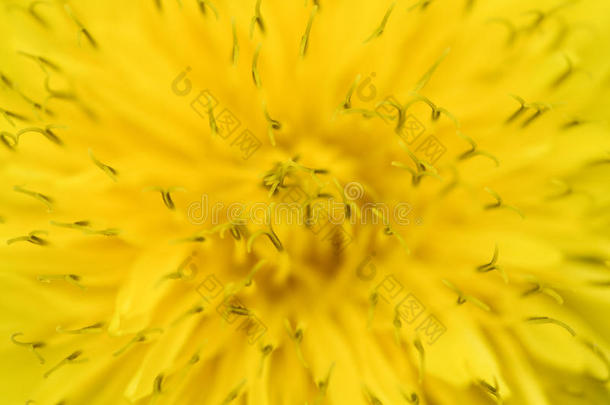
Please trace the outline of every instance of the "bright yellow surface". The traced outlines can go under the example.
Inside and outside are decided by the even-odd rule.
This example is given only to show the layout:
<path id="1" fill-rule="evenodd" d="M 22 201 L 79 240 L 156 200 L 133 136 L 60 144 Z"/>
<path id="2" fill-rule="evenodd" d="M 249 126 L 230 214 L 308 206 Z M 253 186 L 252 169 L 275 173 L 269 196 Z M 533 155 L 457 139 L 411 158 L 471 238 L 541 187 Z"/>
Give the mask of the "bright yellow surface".
<path id="1" fill-rule="evenodd" d="M 610 98 L 610 3 L 606 0 L 408 0 L 262 0 L 258 11 L 254 0 L 160 0 L 161 10 L 153 0 L 2 1 L 0 11 L 0 404 L 192 404 L 540 404 L 609 404 L 610 306 L 610 131 L 607 120 Z M 261 221 L 239 225 L 227 221 L 226 210 L 233 202 L 265 212 L 289 198 L 290 186 L 303 190 L 306 200 L 349 202 L 351 215 L 340 227 L 352 241 L 341 250 L 313 226 L 284 222 L 271 214 L 272 231 Z M 369 209 L 372 202 L 408 207 L 408 222 L 388 216 L 388 227 Z M 224 205 L 220 220 L 193 218 L 193 207 L 204 198 Z M 261 145 L 247 160 L 237 138 L 246 127 Z M 240 122 L 240 128 L 226 140 L 219 117 L 226 107 Z M 267 330 L 252 344 L 239 324 L 258 318 Z M 222 294 L 205 302 L 199 292 L 212 275 L 221 285 Z M 230 325 L 215 308 L 225 298 L 239 300 Z M 405 296 L 424 307 L 416 320 L 401 317 Z M 432 135 L 446 152 L 433 160 L 420 145 Z M 415 141 L 403 137 L 415 118 L 426 132 Z M 431 339 L 425 319 L 438 320 L 446 332 Z M 383 300 L 391 279 L 401 284 L 392 300 Z M 378 114 L 381 110 L 406 117 L 403 124 Z M 205 93 L 218 102 L 211 120 Z"/>

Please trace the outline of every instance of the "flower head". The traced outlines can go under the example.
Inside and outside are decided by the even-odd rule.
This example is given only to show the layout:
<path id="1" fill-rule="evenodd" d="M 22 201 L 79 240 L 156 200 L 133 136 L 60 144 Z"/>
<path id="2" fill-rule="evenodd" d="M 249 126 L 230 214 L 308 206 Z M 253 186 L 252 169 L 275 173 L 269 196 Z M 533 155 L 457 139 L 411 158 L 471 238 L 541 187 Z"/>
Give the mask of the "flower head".
<path id="1" fill-rule="evenodd" d="M 599 404 L 608 401 L 610 333 L 607 323 L 610 252 L 609 130 L 605 119 L 610 86 L 607 50 L 610 40 L 608 5 L 603 0 L 573 1 L 405 1 L 165 0 L 113 1 L 12 1 L 1 6 L 0 141 L 2 192 L 0 219 L 3 334 L 0 388 L 6 403 L 68 404 L 487 404 Z"/>

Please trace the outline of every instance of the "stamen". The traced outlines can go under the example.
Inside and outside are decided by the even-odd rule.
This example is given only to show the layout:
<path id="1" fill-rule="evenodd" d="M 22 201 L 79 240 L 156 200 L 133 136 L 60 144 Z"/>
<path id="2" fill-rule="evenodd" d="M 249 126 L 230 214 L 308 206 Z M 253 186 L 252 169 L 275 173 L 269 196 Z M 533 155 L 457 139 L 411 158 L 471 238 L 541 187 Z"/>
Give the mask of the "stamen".
<path id="1" fill-rule="evenodd" d="M 77 36 L 78 45 L 81 46 L 81 35 L 84 35 L 94 49 L 98 49 L 98 45 L 97 43 L 87 29 L 83 25 L 74 15 L 69 5 L 64 3 L 64 9 L 68 15 L 78 27 L 79 29 Z"/>
<path id="2" fill-rule="evenodd" d="M 41 230 L 36 230 L 29 233 L 28 235 L 24 236 L 17 237 L 7 240 L 7 245 L 10 245 L 14 243 L 23 241 L 24 242 L 28 242 L 37 245 L 41 246 L 45 246 L 50 245 L 48 241 L 38 236 L 42 234 L 47 235 L 48 232 Z"/>
<path id="3" fill-rule="evenodd" d="M 560 75 L 551 83 L 550 87 L 551 89 L 555 89 L 558 87 L 568 79 L 574 72 L 574 68 L 572 60 L 566 55 L 564 55 L 564 58 L 567 64 L 567 66 L 565 72 Z"/>
<path id="4" fill-rule="evenodd" d="M 298 358 L 301 363 L 305 369 L 310 369 L 304 358 L 301 348 L 301 344 L 303 337 L 303 333 L 302 329 L 298 328 L 293 331 L 289 321 L 286 319 L 284 319 L 284 324 L 288 334 L 295 344 L 296 349 Z"/>
<path id="5" fill-rule="evenodd" d="M 98 322 L 93 324 L 79 329 L 71 330 L 64 330 L 62 326 L 57 326 L 56 330 L 58 333 L 69 334 L 91 334 L 102 333 L 104 330 L 105 322 Z"/>
<path id="6" fill-rule="evenodd" d="M 134 344 L 146 342 L 149 340 L 149 335 L 157 333 L 162 334 L 164 329 L 158 328 L 149 328 L 151 329 L 146 329 L 139 332 L 135 335 L 135 337 L 130 340 L 125 346 L 113 353 L 113 356 L 117 357 L 124 353 L 131 348 Z"/>
<path id="7" fill-rule="evenodd" d="M 212 230 L 202 231 L 208 234 L 213 234 L 218 232 L 221 238 L 224 238 L 225 231 L 229 230 L 234 239 L 238 241 L 242 239 L 242 235 L 245 238 L 249 237 L 249 232 L 245 225 L 247 223 L 245 219 L 241 218 L 236 218 L 226 223 L 218 225 L 211 229 Z"/>
<path id="8" fill-rule="evenodd" d="M 163 281 L 170 280 L 176 280 L 189 281 L 193 279 L 198 274 L 198 269 L 196 264 L 192 262 L 192 256 L 190 255 L 184 259 L 175 271 L 167 274 L 161 277 L 157 284 L 158 287 Z"/>
<path id="9" fill-rule="evenodd" d="M 518 102 L 519 102 L 520 106 L 518 110 L 514 113 L 506 120 L 505 124 L 508 124 L 512 122 L 518 118 L 525 112 L 530 108 L 530 104 L 528 103 L 522 98 L 516 95 L 512 95 L 510 96 Z"/>
<path id="10" fill-rule="evenodd" d="M 19 186 L 14 186 L 13 189 L 14 191 L 25 194 L 38 200 L 43 203 L 47 206 L 48 212 L 52 212 L 53 206 L 53 199 L 41 193 L 36 192 L 25 189 Z"/>
<path id="11" fill-rule="evenodd" d="M 320 211 L 316 204 L 316 200 L 326 200 L 334 198 L 332 195 L 325 193 L 315 192 L 312 194 L 306 193 L 305 201 L 301 203 L 301 207 L 305 208 L 303 215 L 305 227 L 311 228 L 315 224 L 318 219 L 314 213 L 314 210 L 317 214 Z"/>
<path id="12" fill-rule="evenodd" d="M 256 49 L 254 53 L 252 65 L 252 75 L 254 83 L 258 89 L 261 87 L 261 81 L 260 76 L 258 70 L 258 60 L 262 44 L 259 44 Z"/>
<path id="13" fill-rule="evenodd" d="M 362 75 L 358 74 L 355 79 L 348 91 L 344 101 L 342 105 L 342 108 L 348 110 L 346 109 L 351 109 L 352 104 L 351 103 L 351 98 L 360 81 Z"/>
<path id="14" fill-rule="evenodd" d="M 549 44 L 548 49 L 552 51 L 555 51 L 562 48 L 568 38 L 570 33 L 573 32 L 574 26 L 567 24 L 565 20 L 561 17 L 557 17 L 557 22 L 559 26 L 556 33 L 555 32 L 555 37 L 553 41 Z"/>
<path id="15" fill-rule="evenodd" d="M 105 164 L 100 161 L 94 156 L 93 152 L 90 148 L 88 151 L 90 157 L 94 164 L 107 174 L 112 180 L 116 182 L 117 180 L 118 172 L 113 168 L 112 167 Z"/>
<path id="16" fill-rule="evenodd" d="M 16 341 L 16 337 L 24 335 L 20 332 L 16 332 L 18 333 L 13 333 L 10 337 L 11 341 L 15 344 L 21 346 L 28 347 L 31 352 L 38 358 L 40 364 L 44 364 L 45 362 L 44 358 L 37 352 L 37 349 L 45 347 L 46 345 L 43 341 L 25 342 Z"/>
<path id="17" fill-rule="evenodd" d="M 599 346 L 592 342 L 581 338 L 581 342 L 588 348 L 601 360 L 605 367 L 607 371 L 607 376 L 599 381 L 606 383 L 610 381 L 610 361 L 604 353 Z"/>
<path id="18" fill-rule="evenodd" d="M 106 236 L 115 236 L 119 234 L 121 230 L 114 228 L 107 228 L 109 229 L 97 230 L 83 229 L 83 233 L 88 234 L 100 234 Z M 87 226 L 87 221 L 78 221 L 73 224 L 79 226 Z"/>
<path id="19" fill-rule="evenodd" d="M 190 366 L 195 364 L 199 362 L 200 360 L 200 355 L 198 350 L 197 352 L 192 355 L 187 364 L 187 366 Z"/>
<path id="20" fill-rule="evenodd" d="M 403 114 L 402 114 L 395 130 L 397 134 L 401 131 L 405 123 L 407 117 L 406 112 L 410 107 L 416 103 L 422 102 L 429 106 L 431 113 L 431 121 L 439 121 L 441 114 L 442 114 L 448 117 L 454 124 L 457 129 L 460 129 L 461 125 L 457 118 L 447 110 L 443 107 L 439 107 L 428 98 L 424 96 L 420 95 L 416 93 L 412 93 L 413 97 L 402 107 Z"/>
<path id="21" fill-rule="evenodd" d="M 171 187 L 167 189 L 160 187 L 149 187 L 143 190 L 146 192 L 155 191 L 160 192 L 164 203 L 169 210 L 175 210 L 175 205 L 171 197 L 171 193 L 175 191 L 186 192 L 186 189 L 179 187 Z"/>
<path id="22" fill-rule="evenodd" d="M 248 287 L 252 284 L 252 280 L 253 278 L 260 269 L 261 268 L 268 262 L 266 259 L 262 259 L 257 262 L 257 263 L 252 269 L 246 278 L 246 279 L 243 285 L 246 287 Z"/>
<path id="23" fill-rule="evenodd" d="M 421 384 L 423 381 L 424 376 L 425 372 L 425 351 L 422 343 L 419 337 L 420 336 L 416 336 L 413 342 L 414 345 L 419 355 L 419 383 Z"/>
<path id="24" fill-rule="evenodd" d="M 363 118 L 368 119 L 370 119 L 374 117 L 379 115 L 376 111 L 370 110 L 363 108 L 351 108 L 347 109 L 344 109 L 339 111 L 339 113 L 344 114 L 360 114 Z"/>
<path id="25" fill-rule="evenodd" d="M 417 405 L 419 405 L 419 398 L 417 394 L 418 393 L 413 392 L 409 395 L 402 392 L 402 395 L 405 400 L 410 404 Z"/>
<path id="26" fill-rule="evenodd" d="M 314 5 L 307 24 L 305 32 L 301 39 L 300 49 L 299 53 L 301 58 L 304 58 L 308 48 L 309 42 L 309 38 L 314 18 L 318 10 L 318 6 Z"/>
<path id="27" fill-rule="evenodd" d="M 270 355 L 274 348 L 272 344 L 268 344 L 264 346 L 261 346 L 261 359 L 258 374 L 260 377 L 262 374 L 265 359 Z"/>
<path id="28" fill-rule="evenodd" d="M 0 108 L 0 112 L 2 115 L 11 126 L 15 127 L 15 125 L 12 119 L 10 118 L 15 118 L 20 120 L 23 121 L 27 121 L 26 117 L 23 116 L 17 113 Z"/>
<path id="29" fill-rule="evenodd" d="M 261 351 L 263 356 L 267 356 L 268 355 L 272 352 L 273 348 L 273 346 L 269 344 L 262 347 Z"/>
<path id="30" fill-rule="evenodd" d="M 237 241 L 241 239 L 241 234 L 240 229 L 236 226 L 235 225 L 230 227 L 230 232 L 233 238 Z"/>
<path id="31" fill-rule="evenodd" d="M 494 385 L 489 384 L 489 383 L 482 379 L 479 379 L 476 381 L 478 386 L 486 393 L 494 399 L 497 404 L 502 404 L 503 400 L 499 392 L 499 385 L 497 379 L 494 378 Z"/>
<path id="32" fill-rule="evenodd" d="M 60 67 L 55 63 L 44 57 L 26 52 L 22 51 L 18 51 L 17 53 L 27 58 L 34 60 L 39 66 L 43 72 L 47 72 L 47 67 L 56 72 L 61 72 Z"/>
<path id="33" fill-rule="evenodd" d="M 533 103 L 532 105 L 536 110 L 536 112 L 522 123 L 521 128 L 525 128 L 545 113 L 551 109 L 552 108 L 548 105 L 539 103 Z"/>
<path id="34" fill-rule="evenodd" d="M 373 207 L 372 211 L 375 216 L 380 219 L 385 226 L 383 231 L 385 235 L 390 236 L 395 236 L 398 240 L 401 245 L 406 252 L 409 256 L 411 252 L 403 237 L 397 232 L 389 225 L 389 221 L 385 217 L 376 207 Z"/>
<path id="35" fill-rule="evenodd" d="M 532 14 L 535 16 L 534 20 L 529 27 L 526 27 L 526 30 L 533 31 L 541 25 L 545 21 L 550 17 L 554 15 L 559 11 L 565 7 L 570 5 L 576 2 L 572 0 L 568 0 L 558 4 L 554 7 L 547 11 L 537 10 L 539 9 L 534 10 L 530 10 L 525 14 Z"/>
<path id="36" fill-rule="evenodd" d="M 317 384 L 319 391 L 318 395 L 314 403 L 314 405 L 316 405 L 321 404 L 327 392 L 329 384 L 333 369 L 334 369 L 335 363 L 333 362 L 330 367 L 328 372 L 324 380 L 320 380 Z"/>
<path id="37" fill-rule="evenodd" d="M 271 145 L 275 147 L 276 145 L 274 133 L 274 131 L 280 130 L 282 126 L 280 122 L 276 120 L 273 119 L 269 114 L 267 109 L 266 102 L 263 101 L 263 106 L 264 114 L 268 124 L 268 135 L 270 139 Z"/>
<path id="38" fill-rule="evenodd" d="M 217 133 L 219 132 L 215 117 L 213 112 L 214 104 L 212 99 L 210 95 L 206 93 L 206 97 L 208 102 L 208 118 L 209 124 L 213 138 L 214 137 L 219 134 Z"/>
<path id="39" fill-rule="evenodd" d="M 610 280 L 596 280 L 594 281 L 590 281 L 589 284 L 590 285 L 598 287 L 610 287 Z"/>
<path id="40" fill-rule="evenodd" d="M 534 284 L 534 287 L 529 290 L 525 291 L 522 295 L 524 297 L 537 293 L 545 294 L 550 297 L 554 299 L 558 304 L 562 305 L 564 302 L 563 298 L 555 290 L 551 288 L 546 284 L 539 282 L 534 276 L 529 276 L 530 282 Z"/>
<path id="41" fill-rule="evenodd" d="M 409 12 L 419 7 L 420 9 L 420 11 L 424 11 L 434 0 L 421 0 L 415 4 L 407 9 Z"/>
<path id="42" fill-rule="evenodd" d="M 396 342 L 400 348 L 400 332 L 402 325 L 402 324 L 398 310 L 398 308 L 395 308 L 395 314 L 393 322 L 394 328 L 394 333 Z"/>
<path id="43" fill-rule="evenodd" d="M 37 119 L 41 121 L 43 120 L 39 113 L 43 112 L 50 117 L 54 117 L 54 113 L 50 110 L 48 108 L 44 108 L 40 103 L 36 102 L 27 96 L 15 87 L 14 91 L 27 103 L 32 107 L 32 110 Z"/>
<path id="44" fill-rule="evenodd" d="M 32 1 L 27 8 L 20 5 L 14 4 L 10 5 L 6 8 L 10 10 L 14 9 L 18 9 L 29 15 L 44 28 L 48 28 L 48 23 L 40 16 L 36 10 L 36 6 L 43 5 L 52 6 L 51 2 L 43 1 Z"/>
<path id="45" fill-rule="evenodd" d="M 395 0 L 390 6 L 386 12 L 378 28 L 372 33 L 370 37 L 365 40 L 364 43 L 366 43 L 382 35 L 385 29 L 385 27 L 390 16 L 396 4 Z"/>
<path id="46" fill-rule="evenodd" d="M 287 176 L 297 170 L 300 166 L 292 159 L 288 159 L 287 161 L 283 162 L 277 162 L 272 169 L 268 171 L 263 174 L 263 186 L 270 189 L 268 196 L 271 197 L 277 192 L 278 188 L 285 188 L 284 182 Z"/>
<path id="47" fill-rule="evenodd" d="M 530 317 L 526 318 L 526 322 L 534 324 L 554 324 L 564 329 L 574 337 L 576 336 L 576 332 L 569 326 L 565 323 L 559 320 L 548 317 L 543 316 L 539 317 Z"/>
<path id="48" fill-rule="evenodd" d="M 473 296 L 465 294 L 452 283 L 446 279 L 442 279 L 443 284 L 444 284 L 458 295 L 457 302 L 458 305 L 462 305 L 467 302 L 469 302 L 488 312 L 492 309 L 486 304 L 480 300 Z"/>
<path id="49" fill-rule="evenodd" d="M 341 196 L 343 204 L 345 208 L 345 215 L 347 219 L 351 219 L 352 212 L 354 212 L 356 217 L 360 217 L 359 208 L 353 199 L 349 199 L 346 195 L 345 191 L 345 187 L 342 187 L 338 180 L 335 178 L 332 179 L 337 189 Z"/>
<path id="50" fill-rule="evenodd" d="M 246 382 L 246 379 L 243 379 L 227 396 L 223 401 L 221 405 L 226 405 L 228 404 L 238 397 L 239 394 L 241 389 L 242 389 Z"/>
<path id="51" fill-rule="evenodd" d="M 247 245 L 247 251 L 250 253 L 252 249 L 252 245 L 254 240 L 258 237 L 262 235 L 266 235 L 267 236 L 278 251 L 283 251 L 283 247 L 280 240 L 276 237 L 278 236 L 274 233 L 262 230 L 260 230 L 253 233 L 248 240 Z"/>
<path id="52" fill-rule="evenodd" d="M 80 359 L 78 358 L 82 355 L 82 351 L 75 351 L 67 357 L 59 362 L 58 364 L 46 372 L 43 376 L 46 380 L 50 375 L 61 367 L 68 364 L 76 364 L 83 363 L 88 361 L 88 359 Z"/>
<path id="53" fill-rule="evenodd" d="M 232 33 L 233 37 L 232 58 L 232 65 L 235 66 L 237 65 L 239 56 L 239 46 L 236 28 L 235 18 L 232 18 Z"/>
<path id="54" fill-rule="evenodd" d="M 14 86 L 11 80 L 2 73 L 0 73 L 0 80 L 10 89 L 14 89 Z"/>
<path id="55" fill-rule="evenodd" d="M 21 136 L 26 133 L 30 132 L 34 132 L 39 133 L 45 137 L 50 141 L 60 146 L 64 145 L 61 139 L 51 130 L 57 128 L 61 128 L 65 129 L 65 126 L 53 125 L 47 125 L 44 130 L 40 128 L 35 127 L 25 128 L 17 132 L 15 136 L 16 140 L 16 143 L 18 143 Z"/>
<path id="56" fill-rule="evenodd" d="M 426 169 L 422 169 L 418 164 L 417 167 L 417 172 L 403 163 L 402 162 L 392 161 L 391 165 L 406 171 L 410 173 L 412 177 L 412 182 L 413 186 L 418 186 L 420 183 L 422 178 L 426 176 L 434 177 L 443 180 L 438 174 L 433 166 L 428 166 L 426 163 Z M 426 162 L 420 161 L 424 164 Z"/>
<path id="57" fill-rule="evenodd" d="M 158 375 L 154 378 L 153 385 L 153 396 L 158 395 L 162 393 L 162 387 L 164 379 L 164 374 L 162 373 Z"/>
<path id="58" fill-rule="evenodd" d="M 219 19 L 219 15 L 217 10 L 215 6 L 212 4 L 210 0 L 196 0 L 199 5 L 202 14 L 206 15 L 207 13 L 206 6 L 210 8 L 213 12 L 215 15 L 217 21 Z"/>
<path id="59" fill-rule="evenodd" d="M 204 306 L 200 304 L 196 304 L 172 322 L 171 326 L 174 326 L 178 324 L 190 316 L 195 315 L 201 313 L 205 310 Z"/>
<path id="60" fill-rule="evenodd" d="M 363 394 L 365 398 L 369 403 L 371 405 L 383 405 L 383 404 L 379 398 L 374 394 L 372 392 L 366 385 L 361 386 L 363 390 Z"/>
<path id="61" fill-rule="evenodd" d="M 90 226 L 90 222 L 85 220 L 81 221 L 77 221 L 72 223 L 68 223 L 58 222 L 51 220 L 50 223 L 51 225 L 61 227 L 73 229 L 81 230 Z"/>
<path id="62" fill-rule="evenodd" d="M 494 270 L 498 271 L 501 275 L 505 283 L 508 284 L 508 278 L 504 270 L 500 266 L 496 265 L 497 260 L 499 251 L 498 246 L 496 243 L 494 253 L 490 262 L 479 266 L 476 268 L 478 272 L 486 273 Z"/>
<path id="63" fill-rule="evenodd" d="M 44 66 L 40 65 L 40 66 L 43 71 L 45 75 L 44 85 L 45 89 L 49 94 L 45 99 L 43 103 L 44 107 L 43 106 L 44 111 L 47 111 L 47 105 L 49 101 L 55 98 L 65 100 L 76 101 L 76 95 L 73 91 L 59 90 L 52 89 L 50 85 L 51 75 Z"/>
<path id="64" fill-rule="evenodd" d="M 496 167 L 499 167 L 499 160 L 493 155 L 488 152 L 480 150 L 477 150 L 477 145 L 475 141 L 470 137 L 464 134 L 459 130 L 455 133 L 459 136 L 466 140 L 471 146 L 471 149 L 465 152 L 458 156 L 458 160 L 465 160 L 477 156 L 483 156 L 488 158 L 492 160 L 496 165 Z"/>
<path id="65" fill-rule="evenodd" d="M 556 194 L 547 197 L 548 200 L 553 200 L 561 198 L 566 197 L 573 194 L 574 192 L 573 188 L 566 181 L 559 179 L 551 179 L 551 183 L 559 187 L 563 190 Z"/>
<path id="66" fill-rule="evenodd" d="M 602 255 L 593 253 L 591 254 L 581 254 L 583 255 L 575 254 L 567 254 L 565 258 L 569 261 L 573 261 L 590 265 L 597 266 L 601 266 L 610 268 L 610 262 L 605 255 Z"/>
<path id="67" fill-rule="evenodd" d="M 266 235 L 275 247 L 279 252 L 283 251 L 283 246 L 277 235 L 274 231 L 272 226 L 272 222 L 271 213 L 275 207 L 275 203 L 271 203 L 268 208 L 266 218 L 267 225 L 268 231 L 264 230 L 260 230 L 255 232 L 248 238 L 247 245 L 247 250 L 250 254 L 252 246 L 255 239 L 262 235 Z"/>
<path id="68" fill-rule="evenodd" d="M 206 238 L 198 233 L 194 235 L 184 238 L 174 240 L 172 243 L 182 243 L 187 242 L 200 243 L 205 242 Z"/>
<path id="69" fill-rule="evenodd" d="M 248 317 L 252 315 L 252 312 L 247 308 L 240 305 L 233 305 L 233 304 L 228 306 L 227 311 L 228 313 L 237 315 L 242 316 L 246 316 Z"/>
<path id="70" fill-rule="evenodd" d="M 367 321 L 367 328 L 369 329 L 371 328 L 379 298 L 377 291 L 374 291 L 369 297 L 369 305 Z"/>
<path id="71" fill-rule="evenodd" d="M 567 130 L 581 126 L 587 124 L 594 122 L 580 118 L 573 118 L 573 119 L 566 121 L 561 127 L 562 130 Z"/>
<path id="72" fill-rule="evenodd" d="M 399 144 L 405 151 L 409 156 L 415 165 L 417 171 L 415 171 L 402 163 L 398 162 L 391 162 L 391 165 L 408 171 L 412 176 L 412 184 L 415 186 L 419 185 L 421 179 L 425 176 L 429 176 L 434 177 L 440 180 L 443 180 L 441 176 L 439 176 L 437 171 L 435 167 L 425 161 L 420 159 L 412 153 L 408 147 L 401 141 Z"/>
<path id="73" fill-rule="evenodd" d="M 447 56 L 450 52 L 450 48 L 448 48 L 443 51 L 443 54 L 439 58 L 421 78 L 418 82 L 413 90 L 414 93 L 418 93 L 418 92 L 425 87 L 438 67 Z"/>
<path id="74" fill-rule="evenodd" d="M 46 26 L 46 24 L 42 18 L 43 17 L 40 17 L 36 11 L 36 7 L 42 4 L 49 6 L 53 6 L 50 2 L 46 1 L 32 1 L 28 7 L 28 10 L 30 14 L 35 20 L 39 21 L 42 25 Z"/>
<path id="75" fill-rule="evenodd" d="M 265 34 L 265 24 L 264 24 L 260 9 L 261 7 L 261 0 L 257 0 L 257 2 L 255 6 L 255 12 L 254 16 L 251 21 L 250 32 L 250 36 L 251 40 L 253 38 L 254 30 L 254 29 L 257 24 L 262 34 Z"/>
<path id="76" fill-rule="evenodd" d="M 94 230 L 84 229 L 83 232 L 87 234 L 91 234 L 107 236 L 109 237 L 112 236 L 116 236 L 120 234 L 121 230 L 117 228 L 109 228 L 105 229 L 99 230 Z"/>
<path id="77" fill-rule="evenodd" d="M 540 10 L 530 10 L 525 13 L 528 14 L 534 15 L 534 19 L 530 26 L 526 29 L 532 31 L 536 28 L 540 26 L 543 21 L 547 18 L 547 14 L 544 12 Z"/>
<path id="78" fill-rule="evenodd" d="M 14 151 L 16 147 L 18 142 L 16 137 L 12 134 L 8 132 L 4 131 L 3 131 L 1 132 L 0 133 L 0 140 L 9 150 Z"/>
<path id="79" fill-rule="evenodd" d="M 525 218 L 521 210 L 514 206 L 510 205 L 504 204 L 502 199 L 498 193 L 491 189 L 485 186 L 485 191 L 492 195 L 496 200 L 496 204 L 489 204 L 483 207 L 487 210 L 494 209 L 498 209 L 502 208 L 511 210 L 515 212 L 523 219 Z"/>
<path id="80" fill-rule="evenodd" d="M 73 274 L 63 274 L 65 275 L 59 274 L 61 275 L 37 275 L 37 279 L 39 282 L 48 284 L 52 281 L 64 281 L 71 284 L 76 286 L 83 290 L 88 288 L 80 284 L 81 278 L 80 276 Z"/>

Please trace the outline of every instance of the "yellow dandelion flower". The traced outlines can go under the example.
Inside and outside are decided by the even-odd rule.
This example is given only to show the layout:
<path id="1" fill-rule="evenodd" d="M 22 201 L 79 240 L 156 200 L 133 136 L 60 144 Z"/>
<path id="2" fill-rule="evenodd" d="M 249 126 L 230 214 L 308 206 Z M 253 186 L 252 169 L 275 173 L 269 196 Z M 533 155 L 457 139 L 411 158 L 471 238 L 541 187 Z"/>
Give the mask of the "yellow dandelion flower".
<path id="1" fill-rule="evenodd" d="M 610 131 L 606 121 L 610 90 L 610 4 L 604 0 L 487 0 L 244 0 L 137 0 L 133 1 L 7 0 L 0 5 L 0 264 L 0 354 L 0 395 L 2 404 L 317 404 L 604 404 L 610 402 L 610 328 L 606 319 L 610 306 Z"/>

